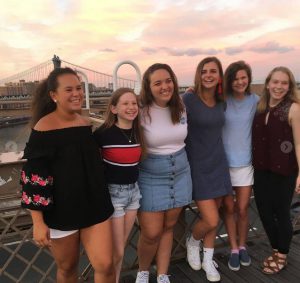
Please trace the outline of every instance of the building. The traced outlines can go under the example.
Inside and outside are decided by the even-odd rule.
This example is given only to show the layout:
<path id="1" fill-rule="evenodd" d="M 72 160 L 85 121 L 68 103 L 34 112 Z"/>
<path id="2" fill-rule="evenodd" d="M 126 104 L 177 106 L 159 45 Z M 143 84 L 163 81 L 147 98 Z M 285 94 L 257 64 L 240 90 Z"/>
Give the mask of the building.
<path id="1" fill-rule="evenodd" d="M 31 96 L 35 90 L 39 82 L 38 81 L 30 82 L 25 82 L 25 80 L 21 80 L 18 82 L 11 82 L 7 83 L 3 86 L 0 86 L 0 98 L 9 100 L 14 99 L 19 99 L 26 98 Z"/>

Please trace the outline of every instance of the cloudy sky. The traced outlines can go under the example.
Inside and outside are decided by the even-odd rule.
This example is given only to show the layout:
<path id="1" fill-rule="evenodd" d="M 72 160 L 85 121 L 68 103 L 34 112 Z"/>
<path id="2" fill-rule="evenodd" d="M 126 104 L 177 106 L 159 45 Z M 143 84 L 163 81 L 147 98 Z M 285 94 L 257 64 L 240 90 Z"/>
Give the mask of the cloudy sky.
<path id="1" fill-rule="evenodd" d="M 197 64 L 204 57 L 213 55 L 221 59 L 224 69 L 231 62 L 244 59 L 252 66 L 255 81 L 263 79 L 272 68 L 278 65 L 288 66 L 294 73 L 297 79 L 300 80 L 300 0 L 294 0 L 156 0 L 28 0 L 24 1 L 14 0 L 0 0 L 0 78 L 15 74 L 48 60 L 55 54 L 66 61 L 102 72 L 111 74 L 115 64 L 121 60 L 130 59 L 137 63 L 142 72 L 152 63 L 161 62 L 170 64 L 176 73 L 181 84 L 191 84 Z M 126 77 L 127 71 L 132 76 L 131 70 L 123 69 Z"/>

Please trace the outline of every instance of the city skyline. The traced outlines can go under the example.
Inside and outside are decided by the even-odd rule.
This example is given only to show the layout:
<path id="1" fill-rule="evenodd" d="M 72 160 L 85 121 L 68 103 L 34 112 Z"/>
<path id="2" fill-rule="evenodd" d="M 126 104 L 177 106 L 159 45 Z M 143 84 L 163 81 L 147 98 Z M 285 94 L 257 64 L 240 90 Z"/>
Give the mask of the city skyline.
<path id="1" fill-rule="evenodd" d="M 103 0 L 76 1 L 66 0 L 42 1 L 30 0 L 21 2 L 13 0 L 2 5 L 0 12 L 0 79 L 23 71 L 52 58 L 56 53 L 61 59 L 105 73 L 111 74 L 116 63 L 123 60 L 131 60 L 138 64 L 142 72 L 150 65 L 156 62 L 167 63 L 173 68 L 181 84 L 192 84 L 195 70 L 199 61 L 207 56 L 216 56 L 222 61 L 224 70 L 232 61 L 245 60 L 252 66 L 254 80 L 263 80 L 272 68 L 279 65 L 284 65 L 290 68 L 295 75 L 296 79 L 300 80 L 300 65 L 297 61 L 300 56 L 300 1 L 292 0 L 288 2 L 282 0 L 274 1 L 217 0 L 213 1 L 203 0 L 154 0 L 150 1 L 134 0 L 108 2 Z M 122 67 L 120 74 L 124 77 L 135 78 L 131 67 Z"/>

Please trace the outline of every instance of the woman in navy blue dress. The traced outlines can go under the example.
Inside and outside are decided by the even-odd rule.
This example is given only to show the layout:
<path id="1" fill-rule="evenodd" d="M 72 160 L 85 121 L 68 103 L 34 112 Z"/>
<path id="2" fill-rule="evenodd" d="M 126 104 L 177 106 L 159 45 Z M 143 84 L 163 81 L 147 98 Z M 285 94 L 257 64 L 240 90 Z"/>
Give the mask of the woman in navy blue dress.
<path id="1" fill-rule="evenodd" d="M 216 231 L 219 220 L 219 214 L 218 210 L 222 200 L 227 195 L 232 194 L 232 190 L 228 165 L 222 140 L 222 130 L 225 120 L 224 112 L 225 110 L 224 97 L 222 91 L 222 83 L 223 73 L 220 61 L 215 57 L 207 57 L 199 63 L 196 71 L 194 91 L 186 93 L 183 99 L 186 106 L 188 125 L 188 135 L 186 141 L 186 148 L 190 164 L 193 186 L 193 198 L 201 214 L 201 219 L 195 224 L 191 235 L 187 240 L 187 256 L 190 266 L 195 270 L 204 269 L 208 280 L 214 282 L 220 280 L 220 276 L 213 261 L 214 243 L 216 235 Z M 201 266 L 199 242 L 203 237 L 204 257 Z"/>

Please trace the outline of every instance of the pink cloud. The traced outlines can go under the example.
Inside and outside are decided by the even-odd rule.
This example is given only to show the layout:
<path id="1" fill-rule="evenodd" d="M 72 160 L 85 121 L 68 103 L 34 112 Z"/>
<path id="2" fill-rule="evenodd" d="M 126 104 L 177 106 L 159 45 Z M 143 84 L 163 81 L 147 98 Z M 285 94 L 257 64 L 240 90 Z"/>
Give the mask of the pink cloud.
<path id="1" fill-rule="evenodd" d="M 199 5 L 199 0 L 175 2 L 126 0 L 117 5 L 112 2 L 94 1 L 79 1 L 71 5 L 71 1 L 46 1 L 36 6 L 21 2 L 16 10 L 11 1 L 0 10 L 0 37 L 8 39 L 0 45 L 0 78 L 22 71 L 49 59 L 56 53 L 64 60 L 102 72 L 111 74 L 114 66 L 118 61 L 128 59 L 135 61 L 143 72 L 151 63 L 164 62 L 172 65 L 181 83 L 191 83 L 197 63 L 206 56 L 215 55 L 219 57 L 225 67 L 233 61 L 243 59 L 247 61 L 253 66 L 255 79 L 264 76 L 265 69 L 271 68 L 274 62 L 292 66 L 297 71 L 297 66 L 294 58 L 299 58 L 300 40 L 300 20 L 299 15 L 300 5 L 299 1 L 293 0 L 287 5 L 274 1 L 232 1 L 237 4 L 223 5 L 223 1 L 205 1 L 205 10 L 196 9 Z M 120 75 L 135 77 L 130 68 L 122 68 Z"/>

